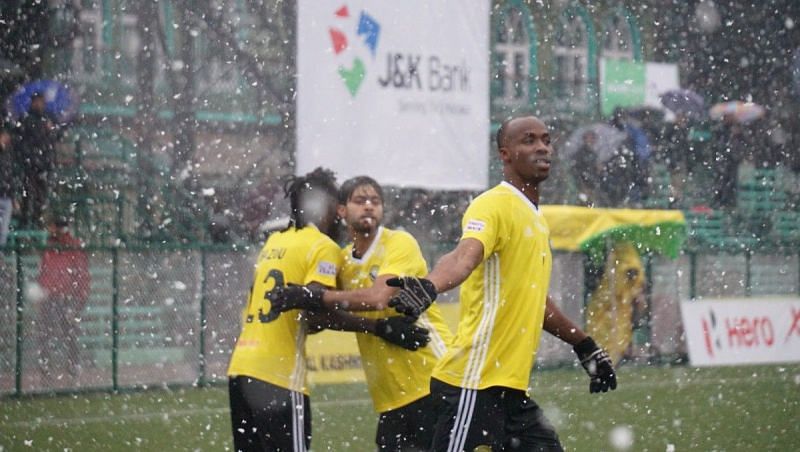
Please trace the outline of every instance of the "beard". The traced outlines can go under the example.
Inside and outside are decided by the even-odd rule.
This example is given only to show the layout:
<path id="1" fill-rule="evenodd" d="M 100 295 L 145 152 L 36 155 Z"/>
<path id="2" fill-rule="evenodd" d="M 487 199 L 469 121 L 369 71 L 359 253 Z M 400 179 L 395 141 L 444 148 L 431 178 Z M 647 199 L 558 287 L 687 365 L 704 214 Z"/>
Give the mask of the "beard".
<path id="1" fill-rule="evenodd" d="M 372 218 L 368 222 L 364 217 L 353 222 L 349 222 L 350 226 L 355 233 L 362 234 L 372 234 L 376 230 L 380 223 L 377 219 Z"/>

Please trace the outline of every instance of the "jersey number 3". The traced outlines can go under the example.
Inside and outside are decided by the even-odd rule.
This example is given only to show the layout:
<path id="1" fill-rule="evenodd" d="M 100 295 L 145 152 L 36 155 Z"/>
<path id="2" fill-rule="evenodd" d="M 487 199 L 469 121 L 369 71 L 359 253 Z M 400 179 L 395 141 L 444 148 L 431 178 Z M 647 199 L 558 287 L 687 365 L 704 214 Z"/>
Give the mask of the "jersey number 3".
<path id="1" fill-rule="evenodd" d="M 266 284 L 271 278 L 274 282 L 273 288 L 285 286 L 284 277 L 283 273 L 277 269 L 271 269 L 267 274 L 263 282 Z M 258 318 L 261 323 L 267 323 L 275 319 L 281 312 L 270 312 L 266 314 L 263 312 L 263 308 L 258 308 Z M 248 314 L 246 321 L 248 323 L 252 323 L 254 316 L 253 314 Z M 253 299 L 253 295 L 251 292 L 251 300 Z"/>

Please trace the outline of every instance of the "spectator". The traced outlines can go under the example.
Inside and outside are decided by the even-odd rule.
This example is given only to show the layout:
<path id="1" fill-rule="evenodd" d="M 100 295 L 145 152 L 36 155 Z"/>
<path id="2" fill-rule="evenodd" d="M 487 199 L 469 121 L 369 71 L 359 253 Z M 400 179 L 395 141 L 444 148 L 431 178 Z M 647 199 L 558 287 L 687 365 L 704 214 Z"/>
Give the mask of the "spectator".
<path id="1" fill-rule="evenodd" d="M 769 138 L 767 146 L 768 150 L 768 162 L 770 167 L 775 167 L 790 166 L 789 157 L 791 153 L 789 145 L 789 135 L 787 131 L 783 126 L 779 120 L 775 119 L 768 124 L 766 134 Z"/>
<path id="2" fill-rule="evenodd" d="M 0 124 L 0 248 L 6 245 L 14 200 L 15 181 L 14 162 L 12 152 L 12 142 L 10 130 L 4 126 Z"/>
<path id="3" fill-rule="evenodd" d="M 693 145 L 689 140 L 689 130 L 688 117 L 678 113 L 674 122 L 665 124 L 662 134 L 662 142 L 660 148 L 659 158 L 666 166 L 669 171 L 670 177 L 670 191 L 672 196 L 676 199 L 682 199 L 686 181 L 689 176 L 691 159 L 690 154 L 693 153 Z"/>
<path id="4" fill-rule="evenodd" d="M 45 99 L 41 93 L 34 93 L 31 98 L 31 104 L 28 114 L 21 122 L 17 142 L 15 147 L 22 178 L 21 215 L 20 226 L 24 229 L 37 229 L 43 226 L 42 214 L 48 198 L 49 183 L 55 164 L 55 145 L 56 137 L 54 124 L 45 116 Z"/>
<path id="5" fill-rule="evenodd" d="M 275 183 L 273 178 L 265 178 L 254 187 L 248 190 L 244 196 L 242 208 L 240 209 L 242 217 L 241 221 L 244 231 L 244 235 L 253 241 L 260 242 L 264 240 L 262 226 L 270 219 L 273 214 L 273 209 L 276 199 L 280 199 L 284 196 L 279 185 Z"/>
<path id="6" fill-rule="evenodd" d="M 68 221 L 64 218 L 58 218 L 51 221 L 48 227 L 49 236 L 47 243 L 48 247 L 42 257 L 38 281 L 43 293 L 44 304 L 40 305 L 41 332 L 42 336 L 40 365 L 46 378 L 58 377 L 65 370 L 76 378 L 80 369 L 80 356 L 78 342 L 80 314 L 88 300 L 90 289 L 90 278 L 88 256 L 82 248 L 82 242 L 70 234 Z"/>
<path id="7" fill-rule="evenodd" d="M 595 148 L 597 141 L 597 134 L 591 130 L 587 130 L 582 137 L 583 143 L 575 155 L 573 164 L 571 168 L 572 174 L 577 186 L 578 194 L 581 203 L 591 205 L 597 202 L 595 195 L 596 184 L 598 180 L 598 176 L 601 172 L 601 168 L 597 158 L 597 154 Z"/>
<path id="8" fill-rule="evenodd" d="M 626 133 L 627 137 L 621 158 L 617 158 L 614 163 L 619 167 L 610 173 L 623 176 L 626 183 L 625 192 L 622 200 L 617 199 L 618 202 L 639 204 L 643 199 L 647 191 L 647 183 L 649 175 L 650 143 L 646 134 L 636 121 L 631 119 L 626 111 L 621 108 L 616 108 L 611 122 L 613 126 Z"/>
<path id="9" fill-rule="evenodd" d="M 209 234 L 209 237 L 213 243 L 228 243 L 234 241 L 235 235 L 232 226 L 231 216 L 233 216 L 231 211 L 227 208 L 227 204 L 221 195 L 216 193 L 206 198 L 204 204 L 212 209 L 208 221 L 207 229 Z"/>
<path id="10" fill-rule="evenodd" d="M 632 151 L 625 144 L 610 158 L 602 165 L 601 179 L 603 183 L 602 204 L 605 207 L 622 207 L 631 197 L 631 193 L 635 183 L 633 179 Z"/>
<path id="11" fill-rule="evenodd" d="M 722 122 L 713 129 L 712 148 L 712 161 L 707 163 L 710 165 L 713 177 L 712 208 L 731 208 L 735 206 L 736 198 L 736 184 L 738 176 L 738 166 L 742 156 L 741 149 L 745 144 L 741 142 L 745 138 L 740 126 L 731 115 L 725 115 Z"/>
<path id="12" fill-rule="evenodd" d="M 409 194 L 409 198 L 404 206 L 399 212 L 395 219 L 399 226 L 414 236 L 421 244 L 424 250 L 426 244 L 434 239 L 432 236 L 433 223 L 432 212 L 434 208 L 430 194 L 426 191 L 421 189 L 414 189 Z"/>

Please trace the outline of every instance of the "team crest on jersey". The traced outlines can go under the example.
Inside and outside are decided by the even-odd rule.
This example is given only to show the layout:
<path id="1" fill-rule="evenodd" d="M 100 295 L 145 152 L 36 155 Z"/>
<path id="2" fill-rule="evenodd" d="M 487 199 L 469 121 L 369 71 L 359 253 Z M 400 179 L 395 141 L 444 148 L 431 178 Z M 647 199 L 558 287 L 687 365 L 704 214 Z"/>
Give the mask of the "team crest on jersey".
<path id="1" fill-rule="evenodd" d="M 374 282 L 377 279 L 379 267 L 377 265 L 371 267 L 369 273 L 370 280 Z"/>
<path id="2" fill-rule="evenodd" d="M 325 261 L 320 261 L 317 268 L 317 273 L 322 275 L 329 276 L 336 276 L 337 271 L 336 270 L 336 265 L 333 263 Z"/>
<path id="3" fill-rule="evenodd" d="M 485 222 L 479 220 L 469 219 L 464 228 L 464 232 L 482 232 L 485 228 Z"/>

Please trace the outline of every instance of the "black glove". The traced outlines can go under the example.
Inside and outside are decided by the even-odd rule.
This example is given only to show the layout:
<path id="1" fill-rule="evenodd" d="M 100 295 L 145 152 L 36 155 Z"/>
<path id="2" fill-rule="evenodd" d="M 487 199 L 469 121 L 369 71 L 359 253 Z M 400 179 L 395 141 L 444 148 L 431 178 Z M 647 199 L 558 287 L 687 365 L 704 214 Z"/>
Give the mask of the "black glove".
<path id="1" fill-rule="evenodd" d="M 271 290 L 265 293 L 265 299 L 269 300 L 271 304 L 270 312 L 265 316 L 259 318 L 263 322 L 269 322 L 276 319 L 283 312 L 294 309 L 321 309 L 323 305 L 322 299 L 323 289 L 317 287 L 313 287 L 294 285 L 276 286 Z"/>
<path id="2" fill-rule="evenodd" d="M 418 326 L 414 324 L 415 319 L 405 316 L 395 316 L 387 318 L 379 319 L 376 324 L 375 335 L 393 344 L 409 350 L 414 351 L 424 346 L 430 341 L 429 330 Z"/>
<path id="3" fill-rule="evenodd" d="M 617 385 L 617 381 L 614 369 L 612 367 L 610 358 L 606 352 L 597 346 L 595 342 L 591 337 L 587 337 L 575 346 L 573 348 L 586 372 L 590 378 L 590 393 L 605 392 L 616 389 Z"/>
<path id="4" fill-rule="evenodd" d="M 429 307 L 436 298 L 437 294 L 435 287 L 432 282 L 424 278 L 410 277 L 405 277 L 399 278 L 395 277 L 386 281 L 387 286 L 398 287 L 402 289 L 390 299 L 388 305 L 395 308 L 397 312 L 416 318 Z"/>

